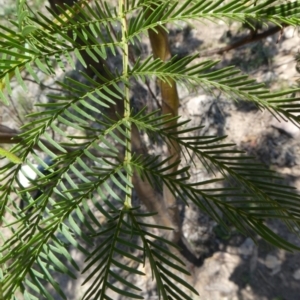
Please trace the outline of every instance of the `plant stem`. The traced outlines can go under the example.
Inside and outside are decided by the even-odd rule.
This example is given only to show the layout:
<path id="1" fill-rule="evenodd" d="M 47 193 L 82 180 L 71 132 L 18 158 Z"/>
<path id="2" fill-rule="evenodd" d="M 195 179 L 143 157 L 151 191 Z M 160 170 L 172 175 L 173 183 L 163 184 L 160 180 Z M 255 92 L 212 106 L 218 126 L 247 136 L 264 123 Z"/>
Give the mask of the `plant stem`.
<path id="1" fill-rule="evenodd" d="M 178 115 L 179 100 L 176 83 L 173 78 L 167 78 L 167 81 L 158 80 L 162 98 L 162 114 L 166 115 L 166 119 L 179 116 Z M 158 24 L 156 27 L 148 30 L 149 37 L 153 53 L 154 58 L 159 58 L 166 63 L 171 57 L 171 51 L 166 30 Z M 164 201 L 167 207 L 168 213 L 172 221 L 174 230 L 174 236 L 171 240 L 176 243 L 180 239 L 181 235 L 179 212 L 175 196 L 164 183 L 163 189 Z M 173 143 L 169 143 L 168 151 L 167 155 L 171 157 L 169 164 L 179 161 L 180 157 L 180 148 L 177 142 Z M 154 10 L 163 2 L 157 2 L 156 4 L 152 3 L 152 9 Z M 177 120 L 175 119 L 168 124 L 169 127 L 177 124 Z M 177 168 L 177 164 L 171 169 L 168 171 L 171 173 L 176 172 Z M 152 13 L 149 11 L 147 17 Z"/>
<path id="2" fill-rule="evenodd" d="M 128 67 L 129 63 L 128 59 L 129 55 L 129 47 L 126 39 L 127 33 L 127 22 L 126 18 L 125 9 L 127 2 L 127 0 L 119 0 L 119 16 L 121 17 L 122 37 L 123 62 L 123 77 L 125 81 L 124 92 L 124 112 L 126 139 L 126 144 L 124 162 L 124 167 L 126 170 L 127 175 L 126 192 L 125 202 L 124 205 L 129 208 L 131 208 L 132 184 L 131 186 L 132 180 L 132 176 L 131 161 L 132 157 L 131 140 L 131 132 L 130 109 L 129 89 L 128 82 Z"/>

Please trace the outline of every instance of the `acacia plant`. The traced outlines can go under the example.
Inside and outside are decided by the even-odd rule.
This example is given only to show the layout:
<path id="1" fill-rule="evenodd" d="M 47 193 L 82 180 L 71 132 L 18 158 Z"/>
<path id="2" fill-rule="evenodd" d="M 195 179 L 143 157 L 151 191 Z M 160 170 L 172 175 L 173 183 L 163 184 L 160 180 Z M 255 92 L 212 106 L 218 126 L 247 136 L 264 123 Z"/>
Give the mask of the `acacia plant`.
<path id="1" fill-rule="evenodd" d="M 199 135 L 199 127 L 192 127 L 178 115 L 179 100 L 176 85 L 181 84 L 194 92 L 201 88 L 209 93 L 220 92 L 231 100 L 253 102 L 259 109 L 267 110 L 279 119 L 299 124 L 299 98 L 292 98 L 297 88 L 272 93 L 261 83 L 243 74 L 233 66 L 217 68 L 218 61 L 207 59 L 199 60 L 201 53 L 179 57 L 171 55 L 168 39 L 168 24 L 188 23 L 219 20 L 240 22 L 253 28 L 252 40 L 259 36 L 252 24 L 260 23 L 263 29 L 278 32 L 288 26 L 297 26 L 300 21 L 300 1 L 226 0 L 217 1 L 199 0 L 117 0 L 113 3 L 100 0 L 90 1 L 50 1 L 49 15 L 31 9 L 24 0 L 17 0 L 16 20 L 10 22 L 10 27 L 0 26 L 0 98 L 8 106 L 12 82 L 16 82 L 24 88 L 28 88 L 28 73 L 33 81 L 40 83 L 40 76 L 55 76 L 58 69 L 79 68 L 80 77 L 66 76 L 56 83 L 62 91 L 49 93 L 46 100 L 37 107 L 37 111 L 29 115 L 27 124 L 17 131 L 6 132 L 1 141 L 15 145 L 8 151 L 3 149 L 1 153 L 9 159 L 2 160 L 1 172 L 2 176 L 0 213 L 3 230 L 0 257 L 0 299 L 53 299 L 55 293 L 65 300 L 65 287 L 59 284 L 57 274 L 61 273 L 73 279 L 83 276 L 83 299 L 143 299 L 145 292 L 132 282 L 132 276 L 143 277 L 142 266 L 148 263 L 160 299 L 195 299 L 198 293 L 193 287 L 185 265 L 196 261 L 182 233 L 178 203 L 192 203 L 225 227 L 231 224 L 243 234 L 254 238 L 258 235 L 273 245 L 289 250 L 299 250 L 296 246 L 286 241 L 267 226 L 267 219 L 279 219 L 296 233 L 300 223 L 299 195 L 293 188 L 280 183 L 280 177 L 226 141 L 226 137 Z M 160 91 L 159 100 L 152 98 L 152 105 L 138 107 L 133 100 L 134 87 L 139 84 L 148 85 L 154 78 Z M 38 174 L 29 187 L 23 188 L 17 178 L 23 162 L 27 164 Z M 201 166 L 211 175 L 204 181 L 190 180 L 190 168 Z M 147 36 L 151 42 L 152 55 L 143 54 L 141 43 Z M 75 248 L 86 260 L 81 264 L 72 257 Z M 122 68 L 112 68 L 109 58 L 119 60 Z M 165 153 L 155 151 L 161 143 L 167 146 Z M 42 165 L 49 172 L 41 173 L 33 164 Z M 42 160 L 48 155 L 53 163 L 50 167 Z M 32 195 L 35 190 L 43 191 L 38 198 Z M 16 200 L 16 196 L 24 201 L 22 209 Z"/>

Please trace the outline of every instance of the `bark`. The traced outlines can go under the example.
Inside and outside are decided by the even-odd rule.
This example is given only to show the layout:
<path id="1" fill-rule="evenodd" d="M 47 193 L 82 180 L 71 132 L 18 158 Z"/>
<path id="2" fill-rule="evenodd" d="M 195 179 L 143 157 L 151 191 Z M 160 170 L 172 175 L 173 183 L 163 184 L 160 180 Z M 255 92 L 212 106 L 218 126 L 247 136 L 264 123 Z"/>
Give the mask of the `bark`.
<path id="1" fill-rule="evenodd" d="M 162 114 L 169 114 L 169 118 L 177 117 L 178 115 L 179 100 L 176 83 L 172 78 L 168 78 L 169 82 L 158 80 L 158 83 L 160 88 L 162 100 Z M 164 61 L 171 59 L 171 52 L 166 31 L 160 26 L 156 26 L 155 29 L 149 29 L 148 32 L 153 53 L 154 58 L 159 58 Z M 173 224 L 174 230 L 173 242 L 178 242 L 182 236 L 181 228 L 178 205 L 175 197 L 166 185 L 163 186 L 163 199 L 167 208 L 169 217 L 171 218 Z M 180 159 L 180 148 L 178 144 L 174 142 L 168 144 L 168 156 L 171 157 L 169 164 L 172 164 Z M 171 173 L 177 171 L 177 166 L 174 166 L 169 172 Z M 176 125 L 177 121 L 174 120 L 167 125 L 168 126 Z M 160 4 L 152 4 L 152 8 L 154 9 Z M 148 15 L 150 15 L 149 11 Z"/>

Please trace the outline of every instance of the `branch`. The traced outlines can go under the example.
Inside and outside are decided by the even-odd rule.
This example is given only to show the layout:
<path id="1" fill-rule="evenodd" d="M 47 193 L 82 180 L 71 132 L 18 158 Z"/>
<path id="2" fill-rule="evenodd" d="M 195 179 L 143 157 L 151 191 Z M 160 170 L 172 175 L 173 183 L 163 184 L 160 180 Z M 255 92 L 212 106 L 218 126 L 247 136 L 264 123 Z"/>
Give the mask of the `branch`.
<path id="1" fill-rule="evenodd" d="M 17 136 L 22 133 L 18 130 L 12 129 L 4 125 L 0 124 L 0 144 L 13 144 L 22 143 L 24 138 Z M 46 140 L 42 139 L 39 140 L 51 151 L 56 154 L 62 154 L 62 151 L 59 150 L 51 144 Z M 70 147 L 62 146 L 69 153 L 74 151 L 77 149 Z M 36 143 L 33 148 L 35 149 L 43 152 L 43 151 Z"/>
<path id="2" fill-rule="evenodd" d="M 283 31 L 286 26 L 287 25 L 282 25 L 282 27 L 278 26 L 273 27 L 269 29 L 264 32 L 257 34 L 251 34 L 233 43 L 221 48 L 210 50 L 205 52 L 201 52 L 199 56 L 203 57 L 206 56 L 210 56 L 216 54 L 222 55 L 224 53 L 239 47 L 247 44 L 250 43 L 261 40 L 276 33 L 280 31 Z"/>

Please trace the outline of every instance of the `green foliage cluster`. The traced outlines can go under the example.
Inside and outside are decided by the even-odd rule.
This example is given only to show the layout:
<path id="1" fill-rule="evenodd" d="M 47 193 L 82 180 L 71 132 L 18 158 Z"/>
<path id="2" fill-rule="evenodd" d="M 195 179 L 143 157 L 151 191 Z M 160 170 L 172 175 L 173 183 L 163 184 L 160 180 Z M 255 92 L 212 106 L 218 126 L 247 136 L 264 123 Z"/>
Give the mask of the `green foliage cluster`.
<path id="1" fill-rule="evenodd" d="M 188 121 L 181 121 L 176 115 L 169 119 L 158 111 L 134 111 L 129 97 L 133 78 L 144 81 L 155 77 L 162 82 L 173 84 L 172 80 L 194 90 L 201 88 L 211 92 L 219 91 L 235 101 L 246 100 L 254 103 L 261 109 L 266 109 L 279 118 L 299 124 L 300 98 L 290 98 L 295 89 L 272 93 L 262 85 L 233 67 L 216 69 L 217 61 L 207 60 L 195 64 L 198 54 L 166 60 L 152 56 L 129 63 L 129 46 L 137 44 L 149 30 L 163 29 L 167 32 L 167 24 L 179 21 L 232 20 L 244 23 L 253 18 L 266 26 L 273 24 L 280 26 L 298 26 L 300 21 L 300 1 L 281 3 L 275 0 L 261 1 L 238 0 L 218 1 L 196 0 L 119 0 L 116 8 L 103 1 L 80 1 L 71 6 L 49 10 L 51 17 L 31 10 L 23 0 L 17 0 L 17 21 L 11 21 L 11 28 L 0 26 L 0 97 L 4 103 L 9 104 L 8 94 L 12 93 L 11 81 L 14 77 L 25 90 L 28 86 L 22 78 L 22 71 L 26 70 L 36 82 L 40 82 L 37 72 L 41 71 L 49 75 L 55 75 L 55 65 L 65 70 L 67 63 L 75 69 L 75 61 L 79 60 L 83 66 L 93 71 L 93 77 L 82 71 L 85 82 L 71 78 L 68 83 L 58 82 L 65 93 L 47 95 L 50 101 L 39 105 L 45 110 L 29 115 L 31 121 L 22 128 L 21 141 L 10 151 L 32 167 L 38 176 L 29 188 L 21 188 L 17 175 L 21 167 L 11 160 L 0 169 L 3 176 L 0 199 L 0 217 L 3 225 L 11 229 L 11 236 L 2 236 L 0 252 L 0 299 L 16 299 L 20 293 L 26 299 L 53 299 L 48 287 L 52 287 L 62 298 L 66 299 L 63 289 L 55 280 L 56 273 L 62 273 L 75 279 L 79 272 L 86 274 L 84 284 L 90 285 L 82 299 L 110 299 L 110 291 L 129 299 L 143 299 L 141 289 L 121 275 L 119 271 L 140 276 L 145 275 L 137 268 L 118 260 L 119 256 L 140 266 L 149 262 L 159 297 L 163 299 L 191 299 L 198 292 L 177 274 L 188 274 L 181 259 L 174 255 L 178 245 L 157 232 L 170 231 L 168 227 L 153 223 L 150 218 L 157 212 L 145 213 L 131 203 L 136 177 L 162 191 L 165 187 L 186 204 L 190 201 L 226 227 L 223 216 L 241 232 L 254 238 L 257 233 L 273 245 L 289 250 L 300 250 L 276 234 L 264 222 L 268 219 L 280 219 L 295 233 L 300 227 L 300 197 L 294 188 L 279 183 L 279 176 L 236 149 L 235 145 L 226 142 L 226 137 L 197 135 L 199 128 L 191 128 Z M 178 168 L 180 160 L 172 161 L 172 156 L 165 158 L 138 151 L 133 142 L 141 131 L 153 138 L 159 138 L 171 147 L 177 144 L 195 163 L 198 159 L 204 167 L 218 175 L 213 179 L 190 183 L 189 166 Z M 106 76 L 92 65 L 106 59 L 110 52 L 114 55 L 122 54 L 122 71 L 105 69 Z M 68 251 L 73 246 L 86 257 L 85 266 L 82 271 Z M 51 167 L 46 165 L 36 150 L 36 145 L 55 162 Z M 29 200 L 22 210 L 13 199 L 13 193 Z M 82 133 L 73 136 L 60 128 L 61 124 Z M 47 174 L 43 174 L 34 166 L 33 161 L 49 169 Z M 42 195 L 35 200 L 31 195 L 31 191 L 43 189 Z M 48 133 L 51 128 L 60 139 L 56 140 Z M 122 28 L 114 35 L 111 29 L 116 27 Z M 105 222 L 100 221 L 99 214 L 105 218 Z"/>

